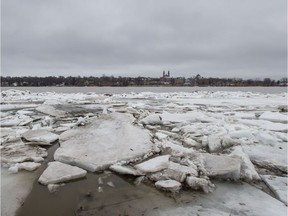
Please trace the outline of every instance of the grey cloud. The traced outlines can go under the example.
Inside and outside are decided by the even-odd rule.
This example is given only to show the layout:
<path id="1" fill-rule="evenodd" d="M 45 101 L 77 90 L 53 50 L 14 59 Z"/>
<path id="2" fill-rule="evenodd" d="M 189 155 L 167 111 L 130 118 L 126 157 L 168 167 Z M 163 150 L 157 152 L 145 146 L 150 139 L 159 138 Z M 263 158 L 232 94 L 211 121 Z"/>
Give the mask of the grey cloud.
<path id="1" fill-rule="evenodd" d="M 234 0 L 211 1 L 207 2 L 186 0 L 174 1 L 170 0 L 146 1 L 125 0 L 121 1 L 111 0 L 94 1 L 58 0 L 43 1 L 29 0 L 2 0 L 2 75 L 35 75 L 39 76 L 52 75 L 88 75 L 101 76 L 103 73 L 116 76 L 135 76 L 142 75 L 158 77 L 163 69 L 170 69 L 173 76 L 191 76 L 199 73 L 206 76 L 233 77 L 273 77 L 280 78 L 286 76 L 286 37 L 287 33 L 286 22 L 286 0 L 264 0 L 238 1 Z"/>

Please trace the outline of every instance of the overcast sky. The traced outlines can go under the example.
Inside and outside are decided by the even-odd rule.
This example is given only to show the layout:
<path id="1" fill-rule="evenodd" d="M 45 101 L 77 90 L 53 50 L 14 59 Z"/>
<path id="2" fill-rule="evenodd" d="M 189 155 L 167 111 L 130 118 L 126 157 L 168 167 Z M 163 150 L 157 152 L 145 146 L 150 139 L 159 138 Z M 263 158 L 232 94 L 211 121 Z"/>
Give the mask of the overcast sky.
<path id="1" fill-rule="evenodd" d="M 157 77 L 161 76 L 163 70 L 170 70 L 172 77 L 182 76 L 189 77 L 199 74 L 206 77 L 227 77 L 260 78 L 270 77 L 276 79 L 287 76 L 287 48 L 286 44 L 287 30 L 286 20 L 287 14 L 286 0 L 155 0 L 2 0 L 2 76 L 100 76 L 104 74 L 108 76 L 144 76 Z"/>

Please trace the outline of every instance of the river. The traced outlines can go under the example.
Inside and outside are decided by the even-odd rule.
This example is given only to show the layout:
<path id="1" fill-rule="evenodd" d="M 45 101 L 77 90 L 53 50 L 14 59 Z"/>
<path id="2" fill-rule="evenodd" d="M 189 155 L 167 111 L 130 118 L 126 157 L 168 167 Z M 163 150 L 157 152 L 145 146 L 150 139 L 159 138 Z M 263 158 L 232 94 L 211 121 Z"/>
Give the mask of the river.
<path id="1" fill-rule="evenodd" d="M 45 92 L 68 93 L 79 93 L 77 92 L 83 93 L 94 92 L 100 94 L 108 93 L 109 94 L 118 94 L 136 92 L 134 93 L 145 92 L 153 92 L 157 93 L 170 92 L 183 92 L 206 91 L 213 91 L 211 92 L 220 91 L 234 91 L 251 92 L 255 93 L 274 94 L 278 93 L 287 92 L 287 87 L 174 87 L 168 86 L 154 87 L 156 86 L 150 87 L 151 86 L 139 87 L 141 86 L 134 87 L 128 86 L 130 87 L 2 87 L 0 91 L 4 91 L 9 89 L 26 90 L 33 92 Z"/>

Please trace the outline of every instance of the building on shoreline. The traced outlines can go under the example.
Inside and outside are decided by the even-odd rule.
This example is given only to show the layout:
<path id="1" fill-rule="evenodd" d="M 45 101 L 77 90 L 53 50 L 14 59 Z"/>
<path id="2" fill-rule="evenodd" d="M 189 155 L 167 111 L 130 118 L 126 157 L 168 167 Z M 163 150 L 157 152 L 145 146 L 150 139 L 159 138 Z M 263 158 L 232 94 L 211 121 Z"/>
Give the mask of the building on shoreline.
<path id="1" fill-rule="evenodd" d="M 146 77 L 142 76 L 136 77 L 121 77 L 107 76 L 95 77 L 91 76 L 87 77 L 83 77 L 79 76 L 75 77 L 70 76 L 68 77 L 59 76 L 57 77 L 53 76 L 43 77 L 1 77 L 1 86 L 3 87 L 32 86 L 55 86 L 59 87 L 64 86 L 288 86 L 287 77 L 282 78 L 278 80 L 274 80 L 269 78 L 264 78 L 263 80 L 257 79 L 249 79 L 245 80 L 240 78 L 223 78 L 203 77 L 198 74 L 196 76 L 192 76 L 188 78 L 182 77 L 172 77 L 170 71 L 166 73 L 164 69 L 162 76 L 158 77 Z"/>

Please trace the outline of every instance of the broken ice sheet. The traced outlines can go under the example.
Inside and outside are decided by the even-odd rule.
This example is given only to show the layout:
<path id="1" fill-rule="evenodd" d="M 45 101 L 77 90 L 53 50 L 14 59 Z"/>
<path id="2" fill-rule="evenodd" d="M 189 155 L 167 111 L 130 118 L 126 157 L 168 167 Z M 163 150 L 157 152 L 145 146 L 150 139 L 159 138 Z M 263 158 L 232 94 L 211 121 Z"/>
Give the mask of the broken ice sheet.
<path id="1" fill-rule="evenodd" d="M 288 171 L 287 158 L 287 143 L 277 143 L 279 144 L 273 146 L 260 144 L 248 145 L 242 145 L 242 147 L 244 151 L 249 157 L 251 161 L 261 167 L 273 170 L 280 170 L 285 173 L 287 173 Z"/>
<path id="2" fill-rule="evenodd" d="M 34 161 L 36 157 L 37 158 L 42 158 L 47 156 L 48 154 L 46 150 L 46 149 L 36 146 L 33 145 L 33 146 L 21 144 L 15 144 L 11 145 L 5 146 L 1 149 L 1 163 L 18 163 L 26 161 Z"/>
<path id="3" fill-rule="evenodd" d="M 33 171 L 40 167 L 41 165 L 40 163 L 30 162 L 23 162 L 21 163 L 17 163 L 12 165 L 8 170 L 9 171 L 12 173 L 16 173 L 20 170 Z"/>
<path id="4" fill-rule="evenodd" d="M 112 113 L 98 118 L 91 119 L 91 123 L 79 128 L 64 132 L 67 136 L 63 139 L 67 141 L 62 142 L 60 136 L 61 146 L 56 151 L 54 155 L 55 160 L 65 163 L 78 166 L 89 171 L 93 172 L 105 169 L 111 165 L 119 161 L 132 159 L 144 155 L 152 150 L 152 144 L 150 140 L 150 136 L 148 131 L 142 129 L 132 125 L 133 117 L 129 114 Z"/>
<path id="5" fill-rule="evenodd" d="M 169 161 L 170 155 L 165 155 L 163 156 L 158 156 L 154 158 L 148 160 L 139 164 L 135 165 L 135 168 L 143 172 L 152 173 L 150 172 L 155 172 L 168 168 L 169 164 Z"/>
<path id="6" fill-rule="evenodd" d="M 130 166 L 117 164 L 113 164 L 115 165 L 111 165 L 109 168 L 115 172 L 119 173 L 120 174 L 124 174 L 137 176 L 144 175 L 143 173 L 137 170 Z"/>
<path id="7" fill-rule="evenodd" d="M 40 145 L 49 145 L 59 139 L 59 135 L 52 133 L 44 129 L 39 129 L 37 130 L 30 130 L 22 134 L 22 137 L 26 140 L 37 144 L 38 142 L 39 144 Z"/>
<path id="8" fill-rule="evenodd" d="M 205 167 L 208 176 L 217 176 L 226 177 L 234 179 L 239 179 L 240 175 L 241 160 L 238 158 L 234 158 L 224 155 L 219 156 L 217 155 L 207 154 L 203 154 L 203 155 L 205 162 Z"/>
<path id="9" fill-rule="evenodd" d="M 268 186 L 273 192 L 279 200 L 285 204 L 286 206 L 288 205 L 287 196 L 288 191 L 287 180 L 288 180 L 287 177 L 274 176 L 270 175 L 261 175 L 261 177 Z"/>
<path id="10" fill-rule="evenodd" d="M 81 178 L 86 176 L 87 171 L 77 167 L 65 164 L 56 161 L 54 162 L 50 162 L 47 167 L 38 180 L 40 183 L 45 185 L 59 183 L 75 179 Z"/>
<path id="11" fill-rule="evenodd" d="M 163 190 L 170 191 L 176 193 L 174 192 L 179 192 L 181 188 L 181 183 L 178 182 L 174 180 L 160 180 L 155 183 L 156 188 L 162 189 Z"/>

